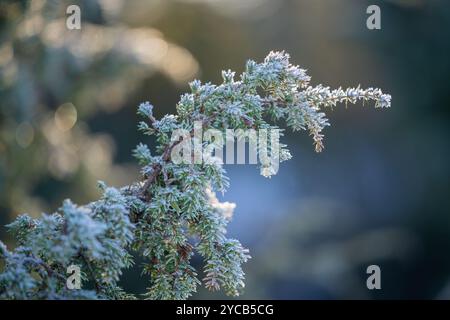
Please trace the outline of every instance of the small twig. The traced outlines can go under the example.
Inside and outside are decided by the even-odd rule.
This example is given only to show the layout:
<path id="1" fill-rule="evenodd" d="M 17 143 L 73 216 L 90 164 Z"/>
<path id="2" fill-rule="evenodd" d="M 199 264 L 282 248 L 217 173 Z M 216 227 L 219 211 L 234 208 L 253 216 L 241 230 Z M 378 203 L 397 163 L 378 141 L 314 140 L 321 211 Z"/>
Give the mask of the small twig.
<path id="1" fill-rule="evenodd" d="M 92 280 L 93 280 L 97 293 L 100 293 L 102 290 L 101 286 L 98 282 L 95 276 L 94 270 L 93 270 L 91 265 L 86 256 L 82 253 L 79 254 L 80 257 L 86 265 L 87 266 L 89 275 Z"/>
<path id="2" fill-rule="evenodd" d="M 65 282 L 66 281 L 66 277 L 58 272 L 54 270 L 47 264 L 42 260 L 38 258 L 34 257 L 28 257 L 23 260 L 26 262 L 28 262 L 36 266 L 38 266 L 44 269 L 49 277 L 53 277 L 54 276 Z"/>

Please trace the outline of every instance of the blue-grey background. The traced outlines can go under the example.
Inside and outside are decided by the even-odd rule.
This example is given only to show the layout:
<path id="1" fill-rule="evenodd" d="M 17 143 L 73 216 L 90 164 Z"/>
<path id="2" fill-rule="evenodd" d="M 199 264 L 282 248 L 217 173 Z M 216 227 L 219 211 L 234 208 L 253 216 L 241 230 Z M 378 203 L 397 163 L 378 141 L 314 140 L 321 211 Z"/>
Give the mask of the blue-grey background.
<path id="1" fill-rule="evenodd" d="M 308 70 L 314 84 L 321 83 L 332 87 L 347 86 L 379 87 L 392 95 L 392 109 L 376 111 L 371 105 L 341 106 L 328 113 L 332 126 L 326 129 L 325 150 L 320 155 L 314 152 L 311 140 L 305 133 L 288 134 L 285 139 L 294 157 L 281 165 L 278 175 L 269 180 L 263 178 L 253 166 L 227 166 L 232 186 L 222 199 L 238 203 L 229 232 L 251 250 L 253 258 L 245 267 L 247 277 L 244 298 L 307 299 L 450 298 L 449 130 L 448 121 L 450 98 L 450 6 L 443 0 L 401 0 L 379 1 L 349 0 L 126 0 L 44 1 L 0 1 L 0 226 L 0 239 L 14 245 L 3 226 L 23 211 L 35 216 L 54 211 L 66 197 L 82 204 L 98 198 L 97 179 L 119 187 L 137 179 L 139 170 L 130 153 L 139 141 L 150 142 L 136 131 L 136 106 L 147 99 L 154 104 L 157 117 L 173 112 L 180 95 L 187 90 L 187 82 L 195 78 L 219 83 L 221 70 L 229 68 L 241 73 L 246 59 L 261 60 L 271 50 L 285 50 L 290 53 L 292 62 Z M 126 289 L 142 294 L 148 285 L 148 279 L 140 277 L 139 262 L 135 268 L 126 272 L 122 282 Z M 366 267 L 371 264 L 380 265 L 382 273 L 382 290 L 369 291 L 366 287 Z M 82 29 L 69 31 L 65 25 L 67 4 L 80 5 L 82 16 Z M 368 30 L 366 9 L 372 3 L 381 7 L 382 30 Z M 211 294 L 202 290 L 193 298 L 221 298 L 222 294 Z"/>

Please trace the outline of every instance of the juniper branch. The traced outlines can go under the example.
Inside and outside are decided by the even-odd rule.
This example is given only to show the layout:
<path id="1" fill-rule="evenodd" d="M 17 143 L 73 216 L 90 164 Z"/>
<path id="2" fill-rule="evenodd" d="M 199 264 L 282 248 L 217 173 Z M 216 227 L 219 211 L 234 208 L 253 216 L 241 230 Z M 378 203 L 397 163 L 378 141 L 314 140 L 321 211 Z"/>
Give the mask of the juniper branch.
<path id="1" fill-rule="evenodd" d="M 239 80 L 235 80 L 235 72 L 222 71 L 223 82 L 219 85 L 194 81 L 190 83 L 190 92 L 181 96 L 176 115 L 167 115 L 158 120 L 153 116 L 153 106 L 147 102 L 140 105 L 137 112 L 147 120 L 139 123 L 138 127 L 144 134 L 156 136 L 157 145 L 155 156 L 147 145 L 139 144 L 133 153 L 142 167 L 140 181 L 118 189 L 99 183 L 104 195 L 100 199 L 85 206 L 76 206 L 67 199 L 57 212 L 35 220 L 23 214 L 7 227 L 17 238 L 18 246 L 12 253 L 0 242 L 0 258 L 6 262 L 0 277 L 0 298 L 15 299 L 60 299 L 92 298 L 127 299 L 135 297 L 124 292 L 117 284 L 123 270 L 132 264 L 131 253 L 142 255 L 146 261 L 143 271 L 148 275 L 149 287 L 144 297 L 152 299 L 186 299 L 194 293 L 200 283 L 197 272 L 189 260 L 196 252 L 204 258 L 204 285 L 211 290 L 224 289 L 228 295 L 239 295 L 244 287 L 244 273 L 241 266 L 251 257 L 238 240 L 226 238 L 226 227 L 232 216 L 235 204 L 218 202 L 213 190 L 225 192 L 229 184 L 222 164 L 215 162 L 204 162 L 197 164 L 176 164 L 171 160 L 172 153 L 183 139 L 173 140 L 170 134 L 183 128 L 193 138 L 196 121 L 200 121 L 203 129 L 280 129 L 275 123 L 283 122 L 294 131 L 307 130 L 312 136 L 316 151 L 323 150 L 323 129 L 330 124 L 323 110 L 344 103 L 373 100 L 377 108 L 390 107 L 391 97 L 377 89 L 350 88 L 333 90 L 321 85 L 313 87 L 305 70 L 291 64 L 288 55 L 283 52 L 271 52 L 261 64 L 249 60 Z M 62 274 L 70 264 L 86 265 L 90 280 L 95 283 L 95 290 L 68 290 Z M 281 145 L 280 162 L 292 158 L 285 145 Z M 269 165 L 261 164 L 260 169 L 263 175 L 269 177 L 275 173 Z M 37 279 L 33 274 L 43 268 L 45 274 Z"/>

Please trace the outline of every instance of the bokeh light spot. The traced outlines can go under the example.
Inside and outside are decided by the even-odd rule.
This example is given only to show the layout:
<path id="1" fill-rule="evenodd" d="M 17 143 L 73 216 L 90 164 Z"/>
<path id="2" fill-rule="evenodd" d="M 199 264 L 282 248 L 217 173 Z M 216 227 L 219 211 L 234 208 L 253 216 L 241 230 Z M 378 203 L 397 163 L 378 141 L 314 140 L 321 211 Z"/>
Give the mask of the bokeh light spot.
<path id="1" fill-rule="evenodd" d="M 58 108 L 55 113 L 55 121 L 56 127 L 60 130 L 64 132 L 70 130 L 75 124 L 77 120 L 77 111 L 74 105 L 70 103 L 65 103 Z"/>

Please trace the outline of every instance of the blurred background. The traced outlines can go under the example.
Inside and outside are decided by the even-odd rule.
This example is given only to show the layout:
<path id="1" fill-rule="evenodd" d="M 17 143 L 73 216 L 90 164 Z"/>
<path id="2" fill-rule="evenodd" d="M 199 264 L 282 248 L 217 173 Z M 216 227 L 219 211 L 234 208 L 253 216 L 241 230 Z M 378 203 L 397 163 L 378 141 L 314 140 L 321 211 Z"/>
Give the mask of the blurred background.
<path id="1" fill-rule="evenodd" d="M 313 84 L 321 83 L 332 87 L 347 86 L 379 87 L 393 96 L 391 110 L 376 110 L 370 106 L 341 106 L 328 113 L 332 126 L 326 129 L 326 150 L 317 155 L 307 134 L 288 134 L 285 140 L 290 147 L 294 159 L 281 165 L 278 175 L 269 180 L 263 178 L 254 166 L 227 166 L 232 186 L 223 198 L 238 204 L 228 232 L 249 248 L 253 257 L 245 266 L 247 287 L 242 299 L 363 299 L 450 298 L 450 223 L 448 118 L 450 103 L 450 7 L 446 1 L 430 0 L 164 0 L 2 1 L 0 6 L 0 239 L 11 246 L 15 245 L 3 226 L 25 211 L 36 218 L 43 212 L 53 212 L 66 197 L 82 205 L 97 198 L 96 180 L 103 180 L 116 187 L 137 180 L 139 169 L 130 152 L 139 141 L 149 142 L 136 131 L 136 106 L 147 99 L 154 105 L 158 117 L 173 112 L 180 95 L 187 90 L 187 82 L 195 78 L 218 83 L 221 69 L 231 69 L 241 72 L 247 58 L 261 61 L 270 50 L 287 50 L 293 63 L 309 70 Z M 125 273 L 122 283 L 129 292 L 144 293 L 149 280 L 141 276 L 139 263 Z M 81 30 L 67 30 L 66 9 L 70 3 L 81 7 Z M 371 263 L 381 266 L 381 290 L 368 290 L 366 269 Z M 381 7 L 381 30 L 368 30 L 366 9 L 372 3 Z M 221 293 L 211 294 L 202 289 L 193 298 L 224 298 Z M 200 270 L 201 261 L 193 259 Z"/>

